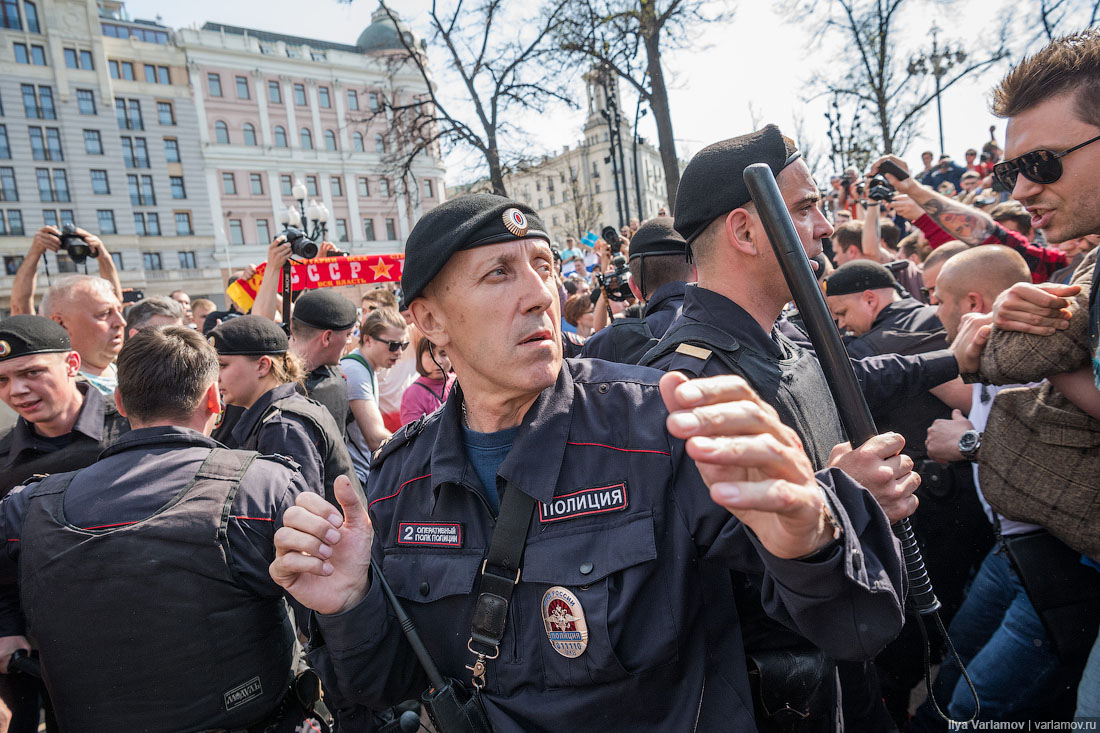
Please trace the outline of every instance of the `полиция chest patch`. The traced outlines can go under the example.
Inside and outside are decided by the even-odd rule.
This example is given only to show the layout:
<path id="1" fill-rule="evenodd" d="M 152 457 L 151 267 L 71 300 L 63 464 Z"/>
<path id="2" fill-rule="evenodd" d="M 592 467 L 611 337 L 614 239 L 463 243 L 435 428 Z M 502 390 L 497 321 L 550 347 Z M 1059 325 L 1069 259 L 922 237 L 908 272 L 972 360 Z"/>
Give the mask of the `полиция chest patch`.
<path id="1" fill-rule="evenodd" d="M 586 489 L 555 497 L 549 502 L 539 504 L 539 518 L 541 523 L 549 523 L 602 513 L 626 510 L 628 506 L 627 488 L 624 482 L 608 486 Z"/>

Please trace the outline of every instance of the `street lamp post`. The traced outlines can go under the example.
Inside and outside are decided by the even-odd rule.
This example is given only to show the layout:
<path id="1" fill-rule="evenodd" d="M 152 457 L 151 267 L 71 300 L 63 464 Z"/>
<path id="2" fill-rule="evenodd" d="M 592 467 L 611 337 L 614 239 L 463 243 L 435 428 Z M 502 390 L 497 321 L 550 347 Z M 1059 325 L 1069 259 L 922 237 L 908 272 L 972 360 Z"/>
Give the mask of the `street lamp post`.
<path id="1" fill-rule="evenodd" d="M 932 41 L 932 49 L 931 54 L 921 54 L 911 59 L 908 68 L 908 73 L 912 76 L 931 74 L 934 78 L 935 84 L 935 95 L 937 110 L 940 153 L 944 155 L 945 149 L 942 116 L 941 91 L 942 78 L 957 64 L 963 63 L 967 57 L 966 52 L 960 47 L 954 47 L 950 44 L 945 44 L 941 49 L 938 43 L 938 34 L 941 30 L 934 23 L 931 29 Z"/>

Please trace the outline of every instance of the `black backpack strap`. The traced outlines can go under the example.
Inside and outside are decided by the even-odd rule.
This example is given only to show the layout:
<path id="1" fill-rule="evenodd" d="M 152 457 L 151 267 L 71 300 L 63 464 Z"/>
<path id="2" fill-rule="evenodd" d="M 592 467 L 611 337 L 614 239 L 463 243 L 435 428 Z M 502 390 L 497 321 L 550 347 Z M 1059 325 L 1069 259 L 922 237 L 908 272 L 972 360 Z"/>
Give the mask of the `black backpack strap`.
<path id="1" fill-rule="evenodd" d="M 485 661 L 499 657 L 499 646 L 504 635 L 510 598 L 520 578 L 522 559 L 528 531 L 536 501 L 517 487 L 509 483 L 503 497 L 487 555 L 482 565 L 479 592 L 474 612 L 468 649 L 475 655 L 474 663 L 466 667 L 472 671 L 472 685 L 479 689 L 485 685 Z"/>

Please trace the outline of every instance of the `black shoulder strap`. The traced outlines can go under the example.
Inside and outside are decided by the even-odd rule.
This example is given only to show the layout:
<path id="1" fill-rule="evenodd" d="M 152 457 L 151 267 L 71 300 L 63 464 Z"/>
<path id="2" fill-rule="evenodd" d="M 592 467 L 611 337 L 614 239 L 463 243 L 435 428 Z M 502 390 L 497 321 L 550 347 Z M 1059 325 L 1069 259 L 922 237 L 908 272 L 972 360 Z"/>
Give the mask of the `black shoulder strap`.
<path id="1" fill-rule="evenodd" d="M 646 366 L 651 365 L 664 356 L 678 350 L 682 344 L 705 347 L 731 371 L 739 374 L 741 370 L 737 363 L 741 345 L 734 337 L 717 327 L 705 323 L 693 322 L 681 322 L 670 329 L 661 339 L 658 344 L 647 352 L 638 363 Z"/>
<path id="2" fill-rule="evenodd" d="M 473 685 L 477 688 L 484 686 L 485 660 L 497 658 L 499 651 L 499 645 L 504 635 L 510 598 L 520 578 L 522 559 L 528 530 L 536 501 L 515 486 L 509 483 L 503 497 L 487 556 L 483 562 L 478 597 L 473 616 L 471 634 L 468 647 L 476 656 L 474 664 L 467 667 L 473 672 Z"/>

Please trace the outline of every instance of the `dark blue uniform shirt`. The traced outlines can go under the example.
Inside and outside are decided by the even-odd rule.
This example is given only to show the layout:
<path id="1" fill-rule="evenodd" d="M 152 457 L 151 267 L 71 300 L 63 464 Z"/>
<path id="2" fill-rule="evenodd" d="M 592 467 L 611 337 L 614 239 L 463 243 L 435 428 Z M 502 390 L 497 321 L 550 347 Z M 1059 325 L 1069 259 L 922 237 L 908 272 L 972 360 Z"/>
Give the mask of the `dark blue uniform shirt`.
<path id="1" fill-rule="evenodd" d="M 324 463 L 318 448 L 320 437 L 315 434 L 315 430 L 307 421 L 292 413 L 278 411 L 267 418 L 259 430 L 258 440 L 255 450 L 266 455 L 283 455 L 289 457 L 298 464 L 307 485 L 319 487 L 324 485 Z M 232 435 L 237 445 L 244 445 L 246 439 L 274 402 L 293 395 L 301 397 L 293 382 L 277 386 L 262 395 L 243 414 L 232 430 Z"/>
<path id="2" fill-rule="evenodd" d="M 541 730 L 692 730 L 754 730 L 745 661 L 729 596 L 729 567 L 757 577 L 766 611 L 839 657 L 866 659 L 876 654 L 902 627 L 902 567 L 892 534 L 873 498 L 839 471 L 823 472 L 819 480 L 844 529 L 842 540 L 808 560 L 780 560 L 764 550 L 750 530 L 713 501 L 682 441 L 668 436 L 658 371 L 595 360 L 566 360 L 557 379 L 531 406 L 498 473 L 509 490 L 521 490 L 536 499 L 519 581 L 513 596 L 499 658 L 488 663 L 484 699 L 495 730 L 502 732 Z M 479 571 L 495 522 L 463 447 L 460 394 L 437 412 L 396 435 L 381 456 L 367 494 L 375 534 L 372 556 L 414 621 L 442 673 L 468 685 L 473 657 L 467 649 Z M 337 615 L 314 615 L 310 657 L 329 687 L 353 701 L 377 709 L 422 693 L 427 683 L 376 582 L 357 606 Z M 588 626 L 588 647 L 575 659 L 561 655 L 550 643 L 543 614 L 544 595 L 554 586 L 566 587 L 579 601 Z M 709 655 L 708 614 L 733 618 L 724 630 L 729 654 Z M 719 594 L 711 596 L 704 572 L 720 565 Z"/>
<path id="3" fill-rule="evenodd" d="M 683 282 L 671 282 L 658 287 L 646 304 L 643 317 L 653 337 L 660 338 L 680 313 L 687 284 Z M 612 333 L 612 323 L 593 334 L 586 340 L 580 356 L 590 358 L 599 358 L 611 361 L 621 361 L 616 359 Z"/>

